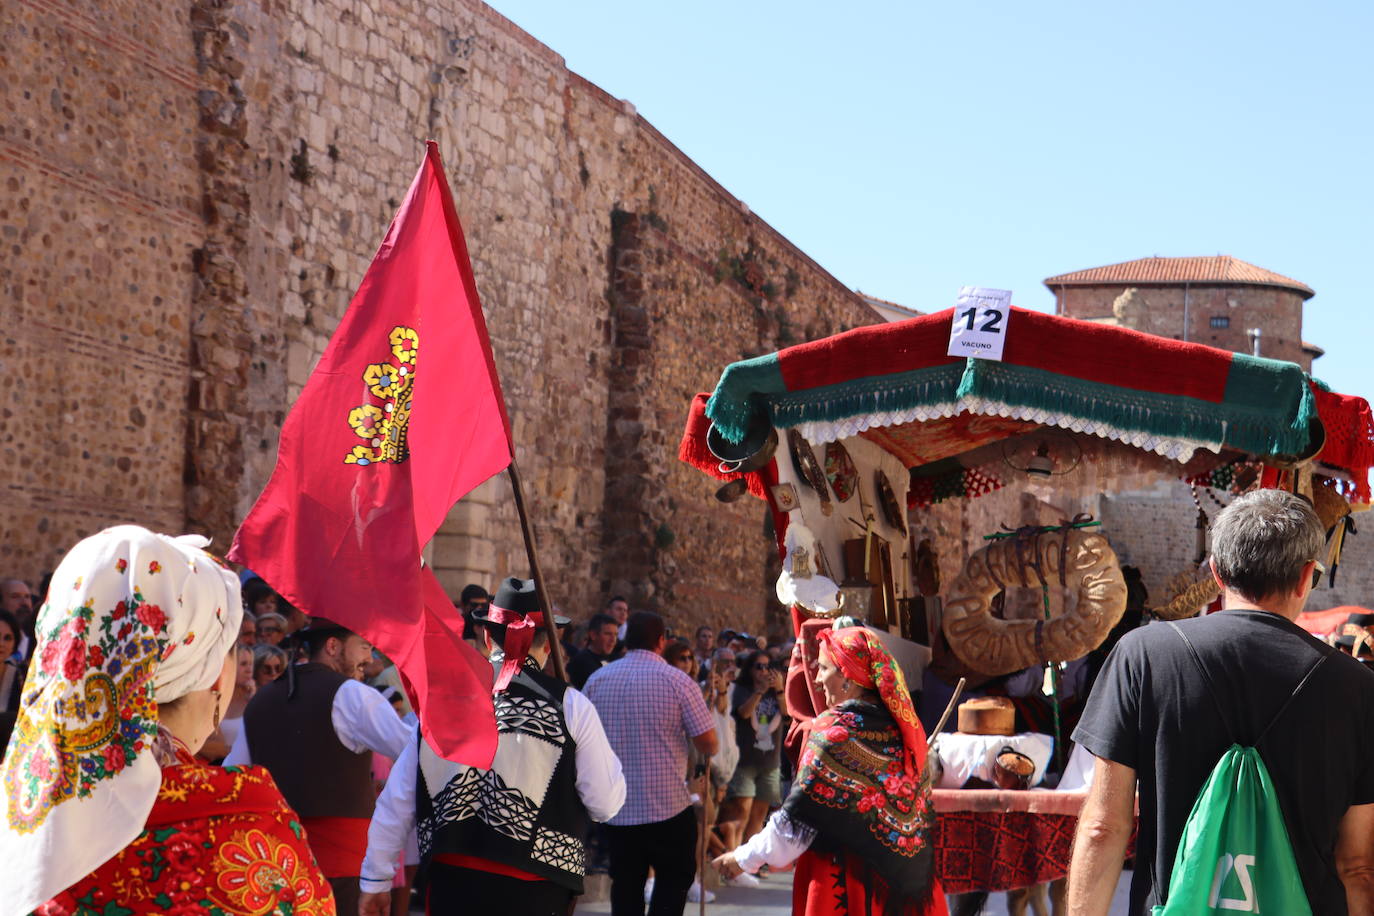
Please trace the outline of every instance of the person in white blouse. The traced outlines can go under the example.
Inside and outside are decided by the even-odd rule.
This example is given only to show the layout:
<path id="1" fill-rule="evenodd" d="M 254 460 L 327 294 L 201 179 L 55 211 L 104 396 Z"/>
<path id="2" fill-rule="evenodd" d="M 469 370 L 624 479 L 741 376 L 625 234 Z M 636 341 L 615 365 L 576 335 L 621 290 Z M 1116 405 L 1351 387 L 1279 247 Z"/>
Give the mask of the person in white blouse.
<path id="1" fill-rule="evenodd" d="M 505 579 L 480 622 L 496 670 L 495 707 L 499 738 L 493 765 L 485 770 L 443 760 L 423 741 L 417 727 L 376 803 L 362 872 L 360 912 L 366 916 L 384 916 L 391 911 L 389 891 L 406 838 L 418 827 L 422 861 L 429 868 L 428 912 L 517 913 L 527 916 L 566 915 L 573 895 L 581 893 L 588 819 L 604 822 L 621 810 L 627 792 L 620 762 L 610 747 L 595 707 L 581 692 L 541 671 L 551 651 L 531 580 Z"/>

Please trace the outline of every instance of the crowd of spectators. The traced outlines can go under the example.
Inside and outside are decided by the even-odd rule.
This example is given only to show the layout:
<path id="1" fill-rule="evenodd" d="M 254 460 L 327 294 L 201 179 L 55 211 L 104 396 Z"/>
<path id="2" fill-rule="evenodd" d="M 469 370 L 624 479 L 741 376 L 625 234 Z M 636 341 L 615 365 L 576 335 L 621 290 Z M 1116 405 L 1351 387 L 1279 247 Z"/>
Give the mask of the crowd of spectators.
<path id="1" fill-rule="evenodd" d="M 680 780 L 691 799 L 697 829 L 706 831 L 711 856 L 735 848 L 760 830 L 770 811 L 780 806 L 790 775 L 780 748 L 788 727 L 783 685 L 792 642 L 775 642 L 740 631 L 701 626 L 690 633 L 665 632 L 663 659 L 689 676 L 709 712 L 718 744 L 709 759 L 675 722 L 687 759 Z M 256 692 L 284 675 L 289 665 L 305 660 L 295 634 L 309 622 L 260 579 L 250 578 L 244 584 L 245 617 L 240 639 L 239 672 L 229 713 L 202 753 L 209 759 L 225 758 L 241 731 L 243 711 Z M 596 613 L 561 630 L 560 650 L 570 683 L 583 690 L 591 676 L 627 655 L 625 637 L 631 608 L 624 596 L 612 595 Z M 400 716 L 410 711 L 394 667 L 375 651 L 358 676 L 392 702 Z M 485 653 L 481 621 L 492 598 L 483 586 L 470 584 L 454 603 L 464 617 L 465 638 Z M 611 872 L 608 837 L 616 829 L 594 824 L 589 841 L 589 872 Z M 663 795 L 667 787 L 629 784 L 630 796 Z M 395 913 L 404 913 L 405 886 L 398 878 Z M 731 880 L 736 884 L 753 886 L 758 879 L 747 873 Z M 704 892 L 698 879 L 688 894 L 693 901 Z M 4 651 L 5 618 L 0 615 L 0 654 Z M 384 775 L 390 763 L 379 756 L 378 776 Z M 643 706 L 633 708 L 636 718 L 644 714 Z"/>
<path id="2" fill-rule="evenodd" d="M 680 722 L 665 723 L 668 732 L 680 733 L 685 762 L 678 786 L 627 785 L 631 797 L 661 794 L 685 789 L 692 803 L 697 830 L 706 830 L 711 855 L 735 848 L 759 830 L 769 812 L 780 804 L 789 775 L 780 752 L 788 715 L 783 685 L 791 645 L 733 630 L 700 626 L 689 634 L 666 631 L 661 642 L 662 659 L 688 676 L 706 709 L 717 742 L 710 747 L 682 730 Z M 256 694 L 308 659 L 308 617 L 279 596 L 263 580 L 245 572 L 243 586 L 244 616 L 238 642 L 236 679 L 230 709 L 200 753 L 207 760 L 222 762 L 243 736 L 245 711 Z M 9 740 L 32 647 L 38 600 L 24 581 L 0 579 L 0 748 Z M 562 629 L 559 649 L 571 684 L 582 690 L 592 676 L 625 657 L 630 604 L 623 596 L 612 595 L 596 613 Z M 411 711 L 395 669 L 374 650 L 365 663 L 348 675 L 379 691 L 401 717 Z M 470 584 L 455 603 L 464 617 L 466 637 L 485 652 L 480 620 L 492 600 L 485 588 Z M 608 871 L 606 827 L 595 825 L 589 841 L 589 872 Z M 406 891 L 398 886 L 395 913 L 405 913 Z M 645 716 L 640 706 L 626 709 L 624 715 Z M 383 777 L 390 763 L 379 758 L 378 775 Z M 745 885 L 756 880 L 746 873 L 734 880 Z M 691 889 L 691 900 L 702 892 L 699 881 Z M 603 718 L 619 715 L 613 708 Z"/>

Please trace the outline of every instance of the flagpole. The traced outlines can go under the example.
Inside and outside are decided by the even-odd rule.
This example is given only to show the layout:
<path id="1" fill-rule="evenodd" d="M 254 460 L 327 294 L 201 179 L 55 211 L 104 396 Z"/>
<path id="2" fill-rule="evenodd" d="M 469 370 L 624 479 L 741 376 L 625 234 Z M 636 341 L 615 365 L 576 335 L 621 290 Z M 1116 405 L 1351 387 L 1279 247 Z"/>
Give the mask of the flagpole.
<path id="1" fill-rule="evenodd" d="M 555 675 L 561 680 L 568 681 L 563 663 L 554 616 L 538 561 L 534 535 L 525 507 L 521 478 L 513 454 L 508 469 L 531 572 L 535 585 L 538 604 L 545 623 Z"/>

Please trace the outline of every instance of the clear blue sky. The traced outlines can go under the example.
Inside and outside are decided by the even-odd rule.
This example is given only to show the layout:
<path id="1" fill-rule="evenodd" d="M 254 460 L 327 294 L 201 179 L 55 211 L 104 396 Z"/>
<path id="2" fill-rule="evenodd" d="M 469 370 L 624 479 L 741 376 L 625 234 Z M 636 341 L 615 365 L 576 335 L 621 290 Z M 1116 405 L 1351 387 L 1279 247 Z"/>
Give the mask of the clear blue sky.
<path id="1" fill-rule="evenodd" d="M 1058 273 L 1141 257 L 1229 254 L 1304 282 L 1318 293 L 1307 305 L 1304 337 L 1326 349 L 1313 372 L 1339 390 L 1374 399 L 1374 311 L 1365 304 L 1371 277 L 1374 145 L 1374 3 L 1120 3 L 796 2 L 495 0 L 494 7 L 566 58 L 569 68 L 625 100 L 728 189 L 848 286 L 926 311 L 947 307 L 962 284 L 1010 288 L 1018 305 L 1049 310 L 1053 300 L 1040 281 Z"/>

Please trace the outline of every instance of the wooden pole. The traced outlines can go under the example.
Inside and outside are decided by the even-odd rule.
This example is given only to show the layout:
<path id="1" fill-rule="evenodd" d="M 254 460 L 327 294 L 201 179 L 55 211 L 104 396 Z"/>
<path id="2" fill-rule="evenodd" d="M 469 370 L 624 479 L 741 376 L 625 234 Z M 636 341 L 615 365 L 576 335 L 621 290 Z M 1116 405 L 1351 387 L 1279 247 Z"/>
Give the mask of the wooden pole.
<path id="1" fill-rule="evenodd" d="M 555 675 L 561 680 L 567 681 L 553 612 L 544 583 L 538 560 L 534 535 L 525 506 L 521 481 L 514 455 L 508 469 L 532 577 L 535 584 L 540 611 L 544 618 Z"/>
<path id="2" fill-rule="evenodd" d="M 933 731 L 928 737 L 928 748 L 932 747 L 955 708 L 966 684 L 966 677 L 961 677 L 958 682 L 947 705 Z"/>
<path id="3" fill-rule="evenodd" d="M 697 884 L 699 892 L 699 915 L 706 916 L 707 892 L 705 884 L 709 854 L 709 849 L 711 830 L 711 806 L 713 791 L 711 776 L 711 755 L 706 755 L 705 762 L 704 782 L 702 796 L 702 825 Z"/>

